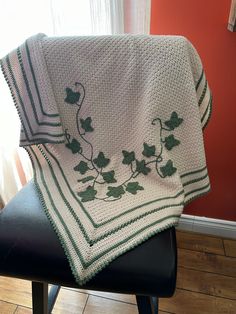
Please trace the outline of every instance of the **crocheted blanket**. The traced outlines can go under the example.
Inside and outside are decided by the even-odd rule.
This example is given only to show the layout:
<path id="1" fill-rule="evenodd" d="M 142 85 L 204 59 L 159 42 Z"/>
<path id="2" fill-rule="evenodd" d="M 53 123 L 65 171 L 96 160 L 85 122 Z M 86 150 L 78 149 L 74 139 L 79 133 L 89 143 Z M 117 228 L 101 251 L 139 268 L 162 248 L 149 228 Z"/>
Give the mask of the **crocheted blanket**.
<path id="1" fill-rule="evenodd" d="M 212 98 L 199 56 L 194 48 L 186 38 L 179 36 L 134 36 L 130 35 L 87 37 L 49 37 L 39 34 L 28 39 L 25 43 L 1 60 L 1 66 L 9 86 L 22 123 L 20 143 L 29 153 L 34 170 L 34 181 L 45 212 L 60 240 L 76 280 L 80 286 L 85 283 L 115 258 L 166 228 L 177 224 L 185 204 L 209 191 L 210 187 L 205 158 L 202 130 L 210 118 Z"/>

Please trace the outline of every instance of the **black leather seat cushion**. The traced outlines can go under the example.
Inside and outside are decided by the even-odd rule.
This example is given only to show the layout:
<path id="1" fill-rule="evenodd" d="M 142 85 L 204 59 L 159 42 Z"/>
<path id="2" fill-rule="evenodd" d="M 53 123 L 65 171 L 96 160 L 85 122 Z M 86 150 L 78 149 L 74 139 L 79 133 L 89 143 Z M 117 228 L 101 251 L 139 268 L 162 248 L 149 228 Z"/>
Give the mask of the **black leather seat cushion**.
<path id="1" fill-rule="evenodd" d="M 43 210 L 34 188 L 34 184 L 30 181 L 8 204 L 0 215 L 0 275 L 21 278 L 36 281 L 40 281 L 73 287 L 79 287 L 76 283 L 70 269 L 69 265 L 59 241 L 48 220 Z M 149 295 L 164 297 L 171 296 L 174 292 L 176 281 L 176 263 L 177 265 L 175 230 L 174 228 L 170 228 L 154 236 L 142 244 L 119 257 L 99 273 L 82 288 L 114 292 Z"/>

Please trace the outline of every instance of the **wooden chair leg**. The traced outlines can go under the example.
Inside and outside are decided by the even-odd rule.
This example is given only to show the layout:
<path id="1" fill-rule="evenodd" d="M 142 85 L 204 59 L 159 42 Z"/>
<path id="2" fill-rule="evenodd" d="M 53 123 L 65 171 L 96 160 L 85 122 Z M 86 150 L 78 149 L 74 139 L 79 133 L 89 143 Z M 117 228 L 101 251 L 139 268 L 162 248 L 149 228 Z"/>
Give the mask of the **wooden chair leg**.
<path id="1" fill-rule="evenodd" d="M 50 291 L 48 294 L 48 284 L 46 283 L 36 282 L 32 282 L 32 304 L 33 314 L 50 314 L 56 301 L 56 299 L 60 289 L 60 286 L 53 285 L 50 289 Z"/>
<path id="2" fill-rule="evenodd" d="M 157 297 L 141 296 L 136 295 L 136 297 L 138 309 L 139 314 L 158 314 L 158 299 Z"/>

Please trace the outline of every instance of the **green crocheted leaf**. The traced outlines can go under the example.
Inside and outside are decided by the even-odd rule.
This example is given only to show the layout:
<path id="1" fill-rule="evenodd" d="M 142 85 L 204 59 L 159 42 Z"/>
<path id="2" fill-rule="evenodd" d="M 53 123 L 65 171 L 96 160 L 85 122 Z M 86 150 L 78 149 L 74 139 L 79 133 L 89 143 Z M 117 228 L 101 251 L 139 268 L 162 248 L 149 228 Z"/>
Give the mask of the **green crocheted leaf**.
<path id="1" fill-rule="evenodd" d="M 122 153 L 124 157 L 122 163 L 125 164 L 129 165 L 130 164 L 135 160 L 135 155 L 134 151 L 129 152 L 124 150 L 123 149 Z"/>
<path id="2" fill-rule="evenodd" d="M 110 160 L 111 159 L 105 158 L 105 157 L 103 152 L 99 152 L 98 157 L 94 159 L 93 158 L 93 162 L 100 168 L 104 168 L 105 167 L 109 164 Z"/>
<path id="3" fill-rule="evenodd" d="M 79 171 L 81 174 L 85 174 L 89 168 L 87 163 L 83 161 L 79 161 L 81 162 L 76 166 L 74 168 L 75 171 Z"/>
<path id="4" fill-rule="evenodd" d="M 132 194 L 137 194 L 137 191 L 139 190 L 143 190 L 145 189 L 141 186 L 140 186 L 138 182 L 129 182 L 126 187 L 126 191 Z"/>
<path id="5" fill-rule="evenodd" d="M 113 169 L 112 171 L 106 172 L 101 173 L 101 174 L 103 178 L 106 183 L 114 183 L 118 181 L 114 178 L 115 173 Z"/>
<path id="6" fill-rule="evenodd" d="M 88 186 L 85 191 L 79 192 L 78 195 L 82 198 L 81 201 L 84 202 L 90 201 L 94 200 L 97 193 L 97 192 L 92 186 Z"/>
<path id="7" fill-rule="evenodd" d="M 144 149 L 142 153 L 145 157 L 148 157 L 155 156 L 155 153 L 156 149 L 154 145 L 150 146 L 148 144 L 144 143 L 144 145 L 143 143 Z"/>
<path id="8" fill-rule="evenodd" d="M 89 176 L 82 179 L 76 181 L 80 182 L 85 183 L 94 179 L 96 178 L 93 176 Z"/>
<path id="9" fill-rule="evenodd" d="M 172 160 L 168 160 L 165 166 L 160 167 L 160 169 L 164 177 L 171 176 L 176 172 L 177 168 L 174 167 L 173 164 Z"/>
<path id="10" fill-rule="evenodd" d="M 179 126 L 183 121 L 183 119 L 178 117 L 178 114 L 176 112 L 172 112 L 170 120 L 164 122 L 167 127 L 171 130 L 173 130 Z"/>
<path id="11" fill-rule="evenodd" d="M 117 198 L 119 198 L 123 195 L 121 194 L 125 194 L 125 193 L 124 189 L 122 185 L 121 185 L 117 187 L 114 187 L 108 186 L 108 192 L 106 194 L 107 196 Z"/>
<path id="12" fill-rule="evenodd" d="M 136 160 L 136 171 L 139 173 L 143 173 L 141 174 L 147 175 L 151 170 L 150 168 L 146 166 L 145 160 L 140 161 Z"/>
<path id="13" fill-rule="evenodd" d="M 80 144 L 77 140 L 73 138 L 71 143 L 68 143 L 67 142 L 66 147 L 71 150 L 73 154 L 81 152 L 82 149 Z"/>
<path id="14" fill-rule="evenodd" d="M 65 102 L 71 104 L 75 104 L 79 101 L 80 97 L 80 93 L 78 92 L 74 92 L 71 88 L 67 87 L 65 91 L 66 91 L 66 95 Z"/>
<path id="15" fill-rule="evenodd" d="M 167 137 L 165 137 L 165 148 L 166 146 L 167 150 L 171 150 L 174 147 L 179 145 L 180 143 L 180 141 L 175 138 L 174 135 L 170 135 Z"/>
<path id="16" fill-rule="evenodd" d="M 91 132 L 95 129 L 91 126 L 92 121 L 91 117 L 87 117 L 84 121 L 84 119 L 80 119 L 81 125 L 81 126 L 85 131 L 86 132 Z"/>

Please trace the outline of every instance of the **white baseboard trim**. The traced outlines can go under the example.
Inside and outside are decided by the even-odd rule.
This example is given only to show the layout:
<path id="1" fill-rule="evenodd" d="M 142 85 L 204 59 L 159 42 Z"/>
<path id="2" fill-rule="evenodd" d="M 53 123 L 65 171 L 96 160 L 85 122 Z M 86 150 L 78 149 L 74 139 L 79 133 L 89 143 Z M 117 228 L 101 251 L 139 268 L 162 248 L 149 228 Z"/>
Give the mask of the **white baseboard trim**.
<path id="1" fill-rule="evenodd" d="M 183 214 L 180 219 L 179 224 L 177 228 L 178 230 L 182 230 L 196 232 L 223 237 L 236 239 L 236 222 L 224 220 L 196 216 Z"/>

